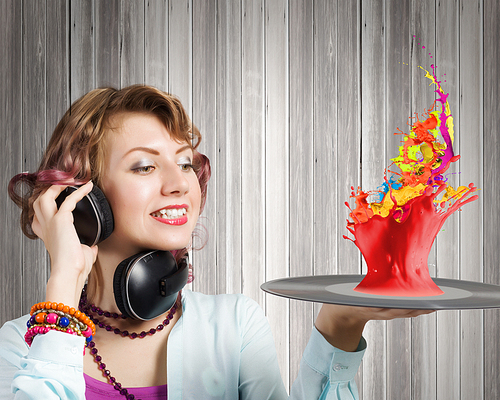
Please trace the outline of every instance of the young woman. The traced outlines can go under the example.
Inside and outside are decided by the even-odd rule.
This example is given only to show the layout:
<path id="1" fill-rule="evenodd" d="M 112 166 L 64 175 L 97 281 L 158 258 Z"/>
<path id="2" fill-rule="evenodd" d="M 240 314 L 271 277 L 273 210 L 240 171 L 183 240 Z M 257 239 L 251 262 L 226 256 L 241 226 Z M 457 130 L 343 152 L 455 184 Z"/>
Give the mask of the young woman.
<path id="1" fill-rule="evenodd" d="M 115 269 L 127 258 L 151 249 L 172 252 L 180 266 L 190 245 L 192 234 L 204 204 L 210 172 L 208 159 L 196 150 L 201 137 L 177 99 L 152 87 L 132 86 L 121 90 L 99 89 L 92 91 L 74 103 L 57 126 L 37 172 L 13 177 L 9 190 L 12 198 L 22 209 L 22 230 L 29 237 L 42 239 L 50 256 L 51 272 L 46 291 L 46 300 L 32 307 L 32 314 L 7 323 L 0 329 L 0 399 L 81 399 L 122 398 L 175 399 L 283 399 L 287 397 L 280 375 L 272 335 L 264 314 L 256 303 L 241 295 L 209 296 L 183 289 L 172 306 L 152 319 L 124 318 L 117 304 L 114 282 Z M 323 305 L 301 363 L 299 374 L 289 396 L 296 399 L 358 398 L 354 378 L 366 346 L 361 336 L 367 320 L 414 316 L 426 311 L 389 310 Z M 114 229 L 108 238 L 93 246 L 81 244 L 74 225 L 73 212 L 78 202 L 87 195 L 97 185 L 108 199 L 114 218 Z M 56 199 L 69 184 L 78 187 L 58 206 Z M 23 198 L 20 194 L 19 184 L 26 184 L 30 189 Z"/>

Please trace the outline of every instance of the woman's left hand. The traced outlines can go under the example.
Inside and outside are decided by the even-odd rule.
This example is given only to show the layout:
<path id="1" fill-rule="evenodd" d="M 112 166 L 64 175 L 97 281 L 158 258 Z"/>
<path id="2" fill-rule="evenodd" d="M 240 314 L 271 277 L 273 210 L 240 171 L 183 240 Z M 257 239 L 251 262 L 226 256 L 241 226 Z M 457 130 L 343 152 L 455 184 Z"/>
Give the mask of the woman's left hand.
<path id="1" fill-rule="evenodd" d="M 409 318 L 434 312 L 434 310 L 394 309 L 376 308 L 327 304 L 323 304 L 315 323 L 316 327 L 329 343 L 338 348 L 345 351 L 355 351 L 359 344 L 364 327 L 369 320 L 390 320 L 398 318 Z"/>

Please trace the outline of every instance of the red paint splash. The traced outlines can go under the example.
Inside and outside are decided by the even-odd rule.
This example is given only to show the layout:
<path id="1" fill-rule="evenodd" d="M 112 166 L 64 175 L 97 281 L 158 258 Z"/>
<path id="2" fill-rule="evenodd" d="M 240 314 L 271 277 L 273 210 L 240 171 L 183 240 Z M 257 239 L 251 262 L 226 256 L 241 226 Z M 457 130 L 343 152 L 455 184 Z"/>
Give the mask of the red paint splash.
<path id="1" fill-rule="evenodd" d="M 467 187 L 461 187 L 456 190 L 448 184 L 442 174 L 460 157 L 453 154 L 453 120 L 447 99 L 448 95 L 443 90 L 434 73 L 425 75 L 436 85 L 438 98 L 426 114 L 427 118 L 423 121 L 417 120 L 412 126 L 410 133 L 405 135 L 400 151 L 400 155 L 392 160 L 400 169 L 397 180 L 385 178 L 385 189 L 380 193 L 381 201 L 369 203 L 367 199 L 372 193 L 353 189 L 351 197 L 355 199 L 356 208 L 350 212 L 351 221 L 348 220 L 347 229 L 354 235 L 355 239 L 345 238 L 353 241 L 362 253 L 367 264 L 368 270 L 367 275 L 354 290 L 359 292 L 391 296 L 408 296 L 413 297 L 442 295 L 443 291 L 434 283 L 430 276 L 427 262 L 432 243 L 447 218 L 464 204 L 476 200 L 478 196 L 468 196 L 478 189 L 472 183 Z M 438 133 L 445 143 L 437 141 Z M 437 104 L 441 110 L 435 110 Z"/>

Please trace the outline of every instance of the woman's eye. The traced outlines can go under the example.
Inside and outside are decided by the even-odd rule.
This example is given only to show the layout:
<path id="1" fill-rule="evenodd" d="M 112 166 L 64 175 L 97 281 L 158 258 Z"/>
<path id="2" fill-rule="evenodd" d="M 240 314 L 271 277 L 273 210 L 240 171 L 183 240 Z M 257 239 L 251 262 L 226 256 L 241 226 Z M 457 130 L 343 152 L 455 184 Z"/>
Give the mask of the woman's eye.
<path id="1" fill-rule="evenodd" d="M 193 169 L 193 165 L 188 163 L 182 163 L 184 164 L 179 164 L 179 167 L 181 170 L 186 172 L 191 170 Z"/>
<path id="2" fill-rule="evenodd" d="M 153 171 L 154 170 L 154 166 L 148 165 L 149 166 L 145 166 L 134 168 L 133 171 L 140 174 L 147 174 Z"/>

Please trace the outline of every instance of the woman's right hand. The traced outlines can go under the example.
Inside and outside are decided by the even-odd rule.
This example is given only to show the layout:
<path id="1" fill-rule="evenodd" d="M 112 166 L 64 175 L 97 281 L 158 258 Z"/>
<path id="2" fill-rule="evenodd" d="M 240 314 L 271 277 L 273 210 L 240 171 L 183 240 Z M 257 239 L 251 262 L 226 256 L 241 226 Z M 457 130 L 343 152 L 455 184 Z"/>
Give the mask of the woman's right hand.
<path id="1" fill-rule="evenodd" d="M 88 182 L 69 195 L 57 209 L 56 199 L 66 186 L 62 185 L 53 185 L 37 198 L 33 205 L 35 214 L 32 224 L 33 231 L 43 242 L 50 256 L 51 266 L 51 273 L 47 286 L 46 301 L 62 303 L 71 307 L 77 308 L 82 289 L 96 259 L 98 250 L 96 246 L 89 247 L 80 243 L 73 221 L 74 221 L 72 212 L 80 200 L 92 190 L 92 182 Z"/>

